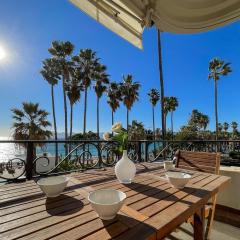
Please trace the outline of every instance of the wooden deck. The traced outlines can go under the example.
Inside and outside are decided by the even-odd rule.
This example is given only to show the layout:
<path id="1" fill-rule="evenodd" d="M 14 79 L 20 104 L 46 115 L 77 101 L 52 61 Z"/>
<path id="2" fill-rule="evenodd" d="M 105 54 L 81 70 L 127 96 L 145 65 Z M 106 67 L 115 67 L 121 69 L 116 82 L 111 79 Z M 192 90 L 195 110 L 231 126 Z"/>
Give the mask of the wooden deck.
<path id="1" fill-rule="evenodd" d="M 33 180 L 23 183 L 0 186 L 0 240 L 23 239 L 32 239 L 36 240 L 45 239 L 114 239 L 132 239 L 162 239 L 197 211 L 201 209 L 211 196 L 218 192 L 229 181 L 228 177 L 199 172 L 187 171 L 193 174 L 191 181 L 184 189 L 180 190 L 172 188 L 167 181 L 163 178 L 164 174 L 162 167 L 155 163 L 137 164 L 138 173 L 133 183 L 129 185 L 122 185 L 116 179 L 112 168 L 108 168 L 104 170 L 92 170 L 82 173 L 76 173 L 71 175 L 69 185 L 65 192 L 60 196 L 54 199 L 47 199 Z M 110 221 L 102 221 L 92 209 L 86 198 L 89 190 L 107 188 L 119 189 L 127 194 L 127 198 L 124 206 L 116 218 Z M 202 239 L 202 219 L 196 215 L 195 239 Z"/>

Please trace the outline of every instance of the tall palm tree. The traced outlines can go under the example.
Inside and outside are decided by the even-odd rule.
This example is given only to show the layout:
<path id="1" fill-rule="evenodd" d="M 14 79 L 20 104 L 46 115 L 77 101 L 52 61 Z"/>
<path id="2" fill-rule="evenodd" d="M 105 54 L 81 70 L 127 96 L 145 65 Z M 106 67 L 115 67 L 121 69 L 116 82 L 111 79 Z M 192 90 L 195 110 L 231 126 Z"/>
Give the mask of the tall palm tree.
<path id="1" fill-rule="evenodd" d="M 232 135 L 234 139 L 235 134 L 237 133 L 238 123 L 234 121 L 231 123 L 232 131 Z"/>
<path id="2" fill-rule="evenodd" d="M 69 81 L 66 82 L 66 90 L 70 105 L 70 132 L 69 136 L 71 140 L 72 136 L 73 120 L 73 108 L 74 104 L 75 104 L 80 100 L 81 92 L 82 90 L 83 92 L 83 87 L 80 79 L 79 79 L 75 76 L 73 74 Z"/>
<path id="3" fill-rule="evenodd" d="M 121 92 L 119 84 L 115 82 L 111 82 L 107 90 L 107 94 L 108 98 L 107 102 L 109 105 L 112 111 L 112 126 L 114 123 L 114 114 L 119 107 L 120 105 L 120 101 L 122 101 L 121 94 Z"/>
<path id="4" fill-rule="evenodd" d="M 57 84 L 61 77 L 60 76 L 60 72 L 58 67 L 56 67 L 57 65 L 54 59 L 47 59 L 43 61 L 43 66 L 41 71 L 40 72 L 43 77 L 48 83 L 51 87 L 51 92 L 52 110 L 53 119 L 54 131 L 54 136 L 56 141 L 57 141 L 58 137 L 57 136 L 57 126 L 56 122 L 55 105 L 54 90 L 54 86 Z M 58 144 L 56 143 L 55 151 L 56 151 L 55 153 L 56 163 L 58 159 Z"/>
<path id="5" fill-rule="evenodd" d="M 95 79 L 95 84 L 94 88 L 97 98 L 97 133 L 98 139 L 100 138 L 99 133 L 99 105 L 100 99 L 102 96 L 105 91 L 106 93 L 107 87 L 108 83 L 109 85 L 109 81 L 108 77 L 109 77 L 106 73 L 106 66 L 99 64 L 98 64 L 96 68 L 94 79 Z"/>
<path id="6" fill-rule="evenodd" d="M 171 127 L 172 139 L 172 141 L 174 137 L 173 128 L 173 113 L 176 109 L 178 106 L 179 105 L 178 100 L 176 97 L 170 97 L 169 100 L 169 105 L 171 106 L 169 106 L 171 114 Z"/>
<path id="7" fill-rule="evenodd" d="M 14 121 L 13 126 L 14 131 L 13 136 L 14 140 L 46 140 L 50 138 L 52 134 L 48 129 L 51 125 L 51 124 L 47 119 L 49 113 L 44 110 L 39 108 L 39 104 L 37 102 L 36 104 L 29 102 L 24 102 L 22 103 L 22 107 L 21 109 L 15 108 L 11 109 L 12 114 L 13 113 L 12 117 Z M 34 147 L 34 155 L 36 154 L 36 150 Z"/>
<path id="8" fill-rule="evenodd" d="M 159 29 L 157 29 L 157 36 L 158 42 L 157 40 L 158 46 L 158 57 L 159 71 L 160 89 L 160 95 L 161 109 L 161 113 L 162 131 L 162 136 L 163 140 L 165 140 L 166 130 L 165 114 L 164 105 L 164 84 L 163 73 L 162 60 L 162 56 L 161 39 L 161 33 Z"/>
<path id="9" fill-rule="evenodd" d="M 229 127 L 229 124 L 226 122 L 223 123 L 223 128 L 225 132 L 226 133 Z"/>
<path id="10" fill-rule="evenodd" d="M 171 106 L 170 97 L 165 96 L 164 99 L 163 103 L 164 115 L 164 121 L 163 119 L 164 123 L 165 128 L 166 126 L 166 121 L 168 113 L 171 111 Z"/>
<path id="11" fill-rule="evenodd" d="M 220 123 L 218 123 L 218 132 L 221 133 L 223 128 L 222 124 Z"/>
<path id="12" fill-rule="evenodd" d="M 217 141 L 218 138 L 218 93 L 217 82 L 220 78 L 221 76 L 225 76 L 229 74 L 231 72 L 230 63 L 226 63 L 222 60 L 215 58 L 209 62 L 209 72 L 208 79 L 212 79 L 214 80 L 214 84 L 215 102 L 215 119 L 216 137 L 215 135 Z"/>
<path id="13" fill-rule="evenodd" d="M 160 95 L 157 89 L 150 89 L 149 94 L 148 92 L 149 99 L 152 105 L 152 116 L 153 132 L 153 140 L 155 140 L 155 107 L 157 103 L 160 99 Z"/>
<path id="14" fill-rule="evenodd" d="M 77 66 L 79 73 L 79 74 L 81 77 L 84 88 L 84 117 L 83 130 L 83 134 L 87 133 L 86 132 L 86 125 L 87 107 L 87 102 L 88 88 L 90 87 L 92 79 L 94 78 L 94 73 L 98 64 L 99 64 L 99 59 L 97 59 L 96 54 L 96 52 L 95 52 L 90 49 L 81 49 L 78 55 L 77 55 L 72 58 L 75 63 L 76 67 Z"/>
<path id="15" fill-rule="evenodd" d="M 120 85 L 121 92 L 124 105 L 126 106 L 127 112 L 127 128 L 128 130 L 129 122 L 129 112 L 131 109 L 134 103 L 134 102 L 138 100 L 140 84 L 137 82 L 133 82 L 133 78 L 132 75 L 128 74 L 129 75 L 123 76 L 123 81 Z"/>
<path id="16" fill-rule="evenodd" d="M 68 120 L 67 105 L 66 88 L 65 90 L 66 82 L 69 80 L 71 71 L 72 71 L 73 66 L 73 62 L 71 61 L 71 57 L 74 49 L 74 45 L 70 42 L 68 41 L 64 42 L 60 41 L 54 41 L 53 43 L 52 41 L 52 45 L 48 50 L 50 54 L 51 54 L 53 59 L 55 59 L 56 64 L 56 68 L 57 66 L 61 72 L 62 82 L 62 86 L 64 102 L 64 113 L 65 133 L 65 139 L 68 139 Z M 65 149 L 65 155 L 67 155 L 67 146 Z"/>
<path id="17" fill-rule="evenodd" d="M 238 123 L 234 121 L 231 123 L 231 126 L 233 130 L 233 132 L 237 132 L 236 131 L 238 127 Z"/>

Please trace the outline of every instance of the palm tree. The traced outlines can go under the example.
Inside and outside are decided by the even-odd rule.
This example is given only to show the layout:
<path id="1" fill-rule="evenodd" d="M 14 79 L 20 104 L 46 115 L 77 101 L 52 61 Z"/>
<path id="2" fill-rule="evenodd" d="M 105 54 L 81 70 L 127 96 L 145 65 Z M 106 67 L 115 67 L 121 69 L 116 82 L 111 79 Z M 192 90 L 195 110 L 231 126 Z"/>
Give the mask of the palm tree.
<path id="1" fill-rule="evenodd" d="M 141 140 L 145 139 L 146 133 L 144 126 L 142 122 L 138 122 L 137 120 L 133 120 L 132 123 L 133 124 L 129 126 L 129 139 L 132 140 Z"/>
<path id="2" fill-rule="evenodd" d="M 80 79 L 73 73 L 72 76 L 69 81 L 66 82 L 66 90 L 70 105 L 70 133 L 69 137 L 71 140 L 72 136 L 73 120 L 73 105 L 77 103 L 80 99 L 81 93 L 82 90 L 83 92 L 83 87 Z"/>
<path id="3" fill-rule="evenodd" d="M 54 59 L 47 59 L 43 61 L 43 66 L 41 71 L 40 72 L 45 80 L 48 82 L 51 87 L 51 91 L 52 109 L 53 118 L 54 132 L 54 136 L 56 141 L 57 141 L 57 126 L 56 121 L 55 106 L 54 91 L 54 87 L 58 82 L 60 79 L 60 73 L 58 68 L 56 68 L 56 64 Z M 56 143 L 55 151 L 56 151 L 55 153 L 56 163 L 58 159 L 58 144 Z"/>
<path id="4" fill-rule="evenodd" d="M 200 128 L 203 128 L 203 130 L 206 130 L 207 126 L 209 123 L 209 117 L 207 115 L 203 114 L 201 114 L 199 118 L 199 124 Z"/>
<path id="5" fill-rule="evenodd" d="M 37 102 L 36 104 L 29 102 L 23 102 L 22 105 L 22 109 L 14 108 L 10 110 L 13 114 L 13 116 L 12 117 L 14 121 L 13 126 L 14 131 L 13 136 L 14 140 L 46 140 L 50 138 L 52 134 L 47 128 L 51 126 L 51 124 L 47 119 L 49 113 L 42 109 L 39 109 L 39 105 Z M 36 154 L 36 147 L 35 145 L 34 152 L 34 158 Z"/>
<path id="6" fill-rule="evenodd" d="M 155 107 L 157 103 L 160 99 L 160 95 L 157 89 L 150 89 L 149 93 L 148 94 L 148 95 L 150 99 L 149 99 L 152 105 L 152 115 L 153 131 L 153 140 L 155 140 Z"/>
<path id="7" fill-rule="evenodd" d="M 123 76 L 123 82 L 121 83 L 120 84 L 121 93 L 124 105 L 126 106 L 127 112 L 127 128 L 128 130 L 129 122 L 129 112 L 131 109 L 134 103 L 134 102 L 138 100 L 140 84 L 137 82 L 133 82 L 133 78 L 132 75 L 128 74 L 127 76 Z"/>
<path id="8" fill-rule="evenodd" d="M 173 129 L 173 113 L 176 109 L 178 106 L 178 99 L 175 97 L 171 97 L 170 96 L 169 101 L 171 116 L 171 127 L 172 139 L 172 141 L 174 136 Z"/>
<path id="9" fill-rule="evenodd" d="M 109 80 L 108 77 L 109 77 L 106 73 L 106 66 L 99 64 L 98 64 L 96 68 L 95 74 L 94 79 L 95 77 L 95 84 L 94 88 L 97 98 L 97 133 L 98 139 L 100 138 L 99 133 L 99 105 L 100 99 L 102 96 L 105 91 L 106 93 L 107 88 L 107 84 L 109 84 Z"/>
<path id="10" fill-rule="evenodd" d="M 235 134 L 237 133 L 238 123 L 234 121 L 231 123 L 232 131 L 232 136 L 234 139 Z"/>
<path id="11" fill-rule="evenodd" d="M 52 56 L 54 60 L 55 58 L 56 67 L 58 67 L 61 72 L 62 82 L 62 86 L 64 102 L 64 113 L 65 133 L 65 139 L 68 139 L 68 121 L 67 114 L 68 116 L 67 109 L 67 103 L 66 92 L 65 85 L 66 87 L 66 82 L 69 81 L 70 75 L 71 72 L 73 67 L 73 63 L 71 60 L 71 56 L 73 52 L 74 48 L 74 45 L 70 42 L 69 41 L 65 42 L 57 41 L 53 41 L 52 44 L 51 48 L 47 49 Z M 65 155 L 67 155 L 67 147 L 65 147 Z"/>
<path id="12" fill-rule="evenodd" d="M 234 121 L 231 123 L 231 126 L 233 130 L 233 132 L 236 132 L 238 127 L 238 123 Z"/>
<path id="13" fill-rule="evenodd" d="M 223 127 L 221 123 L 218 123 L 218 132 L 221 134 Z"/>
<path id="14" fill-rule="evenodd" d="M 112 111 L 112 126 L 114 123 L 114 114 L 119 107 L 120 105 L 120 101 L 122 101 L 120 88 L 119 84 L 115 82 L 111 82 L 107 90 L 107 94 L 108 98 L 107 102 L 109 105 Z"/>
<path id="15" fill-rule="evenodd" d="M 229 74 L 231 72 L 230 63 L 226 63 L 222 60 L 216 58 L 212 60 L 211 60 L 209 64 L 209 72 L 208 79 L 212 79 L 214 80 L 214 84 L 215 102 L 215 118 L 216 136 L 216 141 L 218 138 L 218 95 L 217 82 L 220 78 L 221 76 L 225 76 Z"/>
<path id="16" fill-rule="evenodd" d="M 167 115 L 171 110 L 171 104 L 170 106 L 171 102 L 170 101 L 170 97 L 164 97 L 163 107 L 164 111 L 164 125 L 166 128 L 166 123 Z"/>
<path id="17" fill-rule="evenodd" d="M 162 131 L 162 139 L 165 140 L 166 130 L 165 114 L 164 105 L 164 84 L 163 73 L 162 60 L 162 56 L 161 39 L 161 33 L 159 29 L 157 29 L 158 47 L 158 62 L 159 66 L 160 82 L 160 95 L 161 109 L 161 113 Z"/>
<path id="18" fill-rule="evenodd" d="M 223 128 L 225 132 L 226 133 L 229 127 L 229 124 L 226 122 L 223 123 Z"/>
<path id="19" fill-rule="evenodd" d="M 92 79 L 94 79 L 94 73 L 98 64 L 99 64 L 99 59 L 96 58 L 96 52 L 95 52 L 90 49 L 81 49 L 78 55 L 77 55 L 72 58 L 75 63 L 75 64 L 77 67 L 82 80 L 82 83 L 84 87 L 84 117 L 83 130 L 83 134 L 87 133 L 86 132 L 86 124 L 87 106 L 87 102 L 88 88 L 90 87 Z"/>

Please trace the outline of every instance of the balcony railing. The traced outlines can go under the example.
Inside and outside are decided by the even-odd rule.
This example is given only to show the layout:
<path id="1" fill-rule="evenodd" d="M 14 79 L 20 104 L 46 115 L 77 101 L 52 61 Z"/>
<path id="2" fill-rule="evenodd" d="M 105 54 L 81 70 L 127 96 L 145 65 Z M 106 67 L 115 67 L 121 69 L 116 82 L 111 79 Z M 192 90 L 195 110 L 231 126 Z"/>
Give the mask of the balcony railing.
<path id="1" fill-rule="evenodd" d="M 108 166 L 112 166 L 119 160 L 120 156 L 117 147 L 117 143 L 111 141 L 93 140 L 69 141 L 65 141 L 61 140 L 57 141 L 52 140 L 46 141 L 15 141 L 0 141 L 0 180 L 13 180 L 25 178 L 30 179 L 36 177 L 56 174 L 60 174 L 75 171 L 82 171 L 93 168 L 103 168 Z M 173 159 L 176 150 L 179 149 L 193 151 L 198 151 L 213 152 L 217 151 L 222 153 L 222 164 L 240 166 L 240 141 L 236 140 L 230 141 L 226 141 L 222 140 L 218 141 L 164 141 L 158 140 L 154 141 L 146 140 L 130 141 L 128 145 L 128 154 L 130 159 L 135 162 L 149 162 L 156 161 L 160 162 L 166 159 Z"/>

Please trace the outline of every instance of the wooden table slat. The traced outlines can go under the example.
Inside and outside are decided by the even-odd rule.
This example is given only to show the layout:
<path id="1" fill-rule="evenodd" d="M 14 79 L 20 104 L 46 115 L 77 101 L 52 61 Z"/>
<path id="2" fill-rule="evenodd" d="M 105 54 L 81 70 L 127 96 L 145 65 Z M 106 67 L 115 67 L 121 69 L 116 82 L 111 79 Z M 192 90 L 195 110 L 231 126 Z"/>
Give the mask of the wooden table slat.
<path id="1" fill-rule="evenodd" d="M 70 183 L 64 194 L 55 199 L 47 200 L 34 181 L 16 184 L 10 184 L 0 187 L 0 217 L 0 240 L 20 239 L 24 240 L 31 239 L 37 240 L 50 239 L 85 239 L 89 240 L 98 239 L 125 239 L 146 239 L 150 240 L 161 239 L 173 230 L 190 216 L 203 207 L 210 197 L 218 192 L 229 182 L 229 178 L 185 169 L 176 169 L 176 171 L 183 171 L 192 174 L 192 178 L 187 186 L 183 190 L 172 188 L 165 178 L 162 166 L 158 163 L 144 163 L 142 164 L 137 164 L 137 175 L 132 184 L 128 185 L 120 184 L 116 179 L 113 168 L 108 168 L 78 173 L 74 173 L 70 175 Z M 104 188 L 111 188 L 120 190 L 126 193 L 127 197 L 125 204 L 115 219 L 108 221 L 102 221 L 91 207 L 87 199 L 88 193 L 94 190 Z"/>

